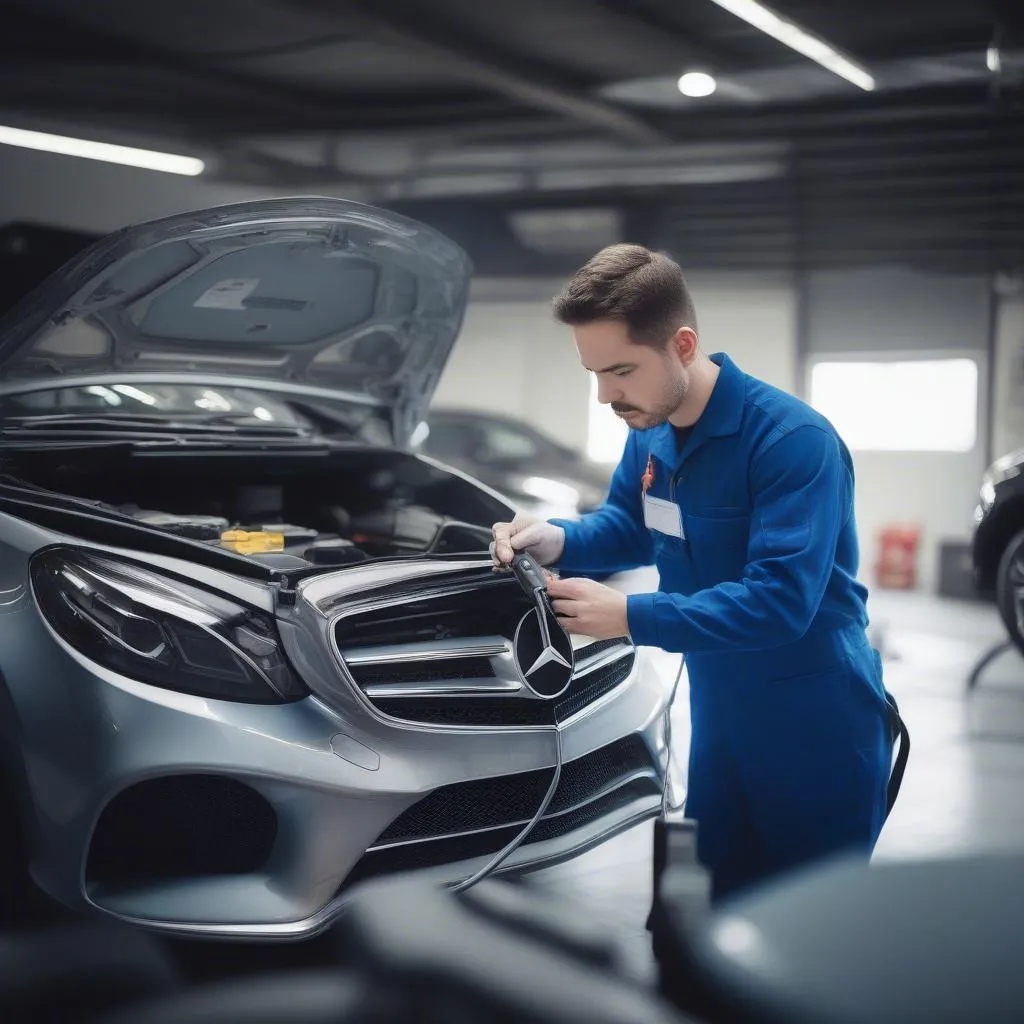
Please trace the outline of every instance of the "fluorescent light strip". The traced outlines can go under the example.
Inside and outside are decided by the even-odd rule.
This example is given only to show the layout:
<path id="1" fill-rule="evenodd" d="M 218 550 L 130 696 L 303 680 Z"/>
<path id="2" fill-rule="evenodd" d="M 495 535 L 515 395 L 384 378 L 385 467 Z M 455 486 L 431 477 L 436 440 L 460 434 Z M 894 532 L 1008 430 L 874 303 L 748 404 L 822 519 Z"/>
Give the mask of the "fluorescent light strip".
<path id="1" fill-rule="evenodd" d="M 197 176 L 205 170 L 205 164 L 201 159 L 195 158 L 25 130 L 0 125 L 0 143 L 30 149 L 189 176 Z"/>
<path id="2" fill-rule="evenodd" d="M 712 0 L 719 6 L 834 73 L 866 91 L 875 89 L 875 81 L 866 69 L 849 60 L 822 40 L 810 34 L 795 24 L 783 18 L 754 0 Z"/>

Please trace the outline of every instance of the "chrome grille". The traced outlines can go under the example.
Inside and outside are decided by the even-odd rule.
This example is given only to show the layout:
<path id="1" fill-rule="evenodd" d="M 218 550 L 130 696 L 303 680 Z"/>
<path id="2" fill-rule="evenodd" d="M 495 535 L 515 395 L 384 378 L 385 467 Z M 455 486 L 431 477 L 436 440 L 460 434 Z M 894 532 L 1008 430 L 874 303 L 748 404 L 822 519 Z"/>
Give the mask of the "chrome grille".
<path id="1" fill-rule="evenodd" d="M 336 647 L 351 677 L 367 700 L 382 714 L 402 721 L 441 726 L 527 727 L 560 723 L 612 691 L 629 677 L 635 662 L 635 649 L 627 639 L 596 641 L 576 647 L 574 676 L 568 690 L 556 700 L 539 699 L 522 683 L 511 644 L 519 621 L 533 607 L 514 581 L 499 576 L 492 584 L 391 596 L 387 602 L 351 609 L 342 614 L 335 626 Z"/>

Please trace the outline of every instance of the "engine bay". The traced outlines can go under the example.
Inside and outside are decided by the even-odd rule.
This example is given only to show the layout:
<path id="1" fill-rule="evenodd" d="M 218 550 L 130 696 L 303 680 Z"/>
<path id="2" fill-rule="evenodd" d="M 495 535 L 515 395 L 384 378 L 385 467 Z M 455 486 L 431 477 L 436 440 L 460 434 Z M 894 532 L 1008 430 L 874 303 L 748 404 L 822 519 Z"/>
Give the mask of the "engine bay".
<path id="1" fill-rule="evenodd" d="M 479 528 L 446 518 L 420 506 L 390 508 L 352 518 L 340 507 L 331 508 L 348 535 L 294 524 L 259 520 L 239 522 L 217 515 L 177 514 L 128 506 L 115 507 L 116 511 L 150 527 L 246 555 L 275 568 L 296 569 L 306 565 L 341 566 L 377 557 L 405 554 L 416 555 L 478 548 L 481 537 L 476 535 Z"/>
<path id="2" fill-rule="evenodd" d="M 249 557 L 271 567 L 287 571 L 317 566 L 337 567 L 382 557 L 485 552 L 490 540 L 490 525 L 510 512 L 498 499 L 470 480 L 400 450 L 357 448 L 323 452 L 223 453 L 213 456 L 193 452 L 79 451 L 74 461 L 35 451 L 31 463 L 5 467 L 11 475 L 39 487 L 82 500 L 150 528 Z"/>

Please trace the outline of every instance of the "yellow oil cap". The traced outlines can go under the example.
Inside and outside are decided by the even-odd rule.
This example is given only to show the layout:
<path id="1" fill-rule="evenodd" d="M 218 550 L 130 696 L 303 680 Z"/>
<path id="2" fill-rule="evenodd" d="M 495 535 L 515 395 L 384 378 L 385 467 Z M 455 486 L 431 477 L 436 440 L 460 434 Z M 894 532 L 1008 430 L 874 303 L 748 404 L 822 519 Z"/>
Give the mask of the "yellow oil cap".
<path id="1" fill-rule="evenodd" d="M 278 552 L 284 551 L 285 545 L 285 539 L 282 533 L 262 531 L 229 530 L 222 533 L 220 539 L 222 546 L 243 554 L 254 554 Z"/>

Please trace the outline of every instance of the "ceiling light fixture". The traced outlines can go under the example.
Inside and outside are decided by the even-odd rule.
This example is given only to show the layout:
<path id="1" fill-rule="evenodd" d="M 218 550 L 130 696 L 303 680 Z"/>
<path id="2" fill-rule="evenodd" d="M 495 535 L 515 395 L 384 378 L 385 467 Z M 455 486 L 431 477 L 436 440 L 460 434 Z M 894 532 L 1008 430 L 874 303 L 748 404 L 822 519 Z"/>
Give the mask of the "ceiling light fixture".
<path id="1" fill-rule="evenodd" d="M 719 6 L 834 73 L 866 91 L 875 89 L 875 80 L 866 69 L 842 55 L 830 45 L 767 8 L 755 0 L 712 0 Z"/>
<path id="2" fill-rule="evenodd" d="M 205 169 L 205 163 L 197 158 L 140 149 L 9 127 L 0 125 L 0 144 L 107 162 L 188 176 L 200 175 Z"/>
<path id="3" fill-rule="evenodd" d="M 679 79 L 677 84 L 680 92 L 687 97 L 698 98 L 709 96 L 715 92 L 717 84 L 713 76 L 707 73 L 694 71 L 683 74 Z"/>
<path id="4" fill-rule="evenodd" d="M 988 47 L 986 55 L 986 65 L 988 70 L 994 74 L 999 74 L 1001 71 L 1001 54 L 998 46 L 993 45 Z"/>

